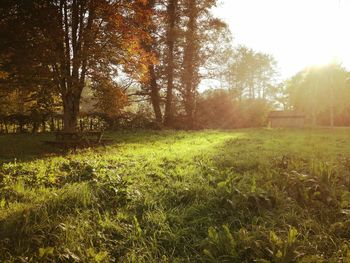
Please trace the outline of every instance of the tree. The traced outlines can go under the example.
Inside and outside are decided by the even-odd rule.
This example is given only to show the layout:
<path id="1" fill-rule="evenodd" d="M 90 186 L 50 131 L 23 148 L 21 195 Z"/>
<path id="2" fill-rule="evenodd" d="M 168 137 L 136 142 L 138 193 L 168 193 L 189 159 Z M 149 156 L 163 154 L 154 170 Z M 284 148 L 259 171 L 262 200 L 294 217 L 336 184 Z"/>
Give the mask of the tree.
<path id="1" fill-rule="evenodd" d="M 156 70 L 157 57 L 157 51 L 157 47 L 159 43 L 157 43 L 157 33 L 159 30 L 159 26 L 157 26 L 157 22 L 159 22 L 159 11 L 156 6 L 156 0 L 149 0 L 145 7 L 152 16 L 151 22 L 145 28 L 149 36 L 149 40 L 145 39 L 141 40 L 142 45 L 145 50 L 150 54 L 156 55 L 156 56 L 149 56 L 147 63 L 148 74 L 141 84 L 145 86 L 146 94 L 149 95 L 155 117 L 157 123 L 162 123 L 161 100 L 160 93 L 160 89 L 158 83 L 158 78 Z"/>
<path id="2" fill-rule="evenodd" d="M 275 108 L 281 108 L 284 110 L 289 110 L 291 106 L 289 102 L 289 95 L 287 92 L 287 81 L 282 81 L 282 82 L 275 84 L 277 85 L 272 85 L 268 87 L 268 92 L 272 102 L 275 103 Z"/>
<path id="3" fill-rule="evenodd" d="M 109 117 L 115 117 L 121 114 L 123 108 L 129 105 L 128 99 L 123 89 L 116 85 L 108 79 L 104 80 L 100 80 L 92 83 L 92 90 L 94 94 L 93 99 L 93 107 L 95 108 L 95 112 L 102 113 Z"/>
<path id="4" fill-rule="evenodd" d="M 196 104 L 196 98 L 198 85 L 203 78 L 215 72 L 214 63 L 210 62 L 212 69 L 200 72 L 208 63 L 212 58 L 217 57 L 217 45 L 223 37 L 224 32 L 228 34 L 227 26 L 221 21 L 212 17 L 210 9 L 217 1 L 202 1 L 176 0 L 157 1 L 148 1 L 148 8 L 152 11 L 152 21 L 147 28 L 151 41 L 143 44 L 144 49 L 151 52 L 156 59 L 149 60 L 147 81 L 140 84 L 141 89 L 133 94 L 141 96 L 140 100 L 146 97 L 150 102 L 153 108 L 157 122 L 163 119 L 163 123 L 167 126 L 173 126 L 174 119 L 184 113 L 191 117 L 192 126 L 194 119 L 194 112 Z"/>
<path id="5" fill-rule="evenodd" d="M 175 61 L 174 52 L 176 39 L 177 37 L 176 32 L 177 12 L 178 0 L 169 0 L 167 6 L 167 19 L 166 42 L 167 49 L 166 62 L 166 69 L 167 87 L 166 96 L 165 111 L 164 122 L 166 126 L 172 123 L 174 114 L 173 109 L 173 99 L 174 81 Z"/>
<path id="6" fill-rule="evenodd" d="M 26 37 L 23 42 L 34 47 L 37 51 L 35 55 L 35 60 L 50 72 L 52 79 L 60 93 L 63 104 L 64 126 L 65 131 L 74 131 L 77 124 L 81 94 L 87 78 L 97 78 L 102 74 L 112 80 L 118 66 L 124 66 L 123 70 L 131 74 L 135 77 L 141 77 L 148 70 L 143 67 L 146 57 L 140 43 L 140 38 L 145 39 L 146 33 L 141 25 L 149 24 L 148 14 L 144 9 L 147 1 L 137 1 L 77 0 L 35 0 L 33 1 L 22 1 L 14 3 L 7 1 L 3 5 L 13 16 L 6 22 L 11 30 L 14 25 L 22 25 Z M 24 47 L 9 46 L 18 54 Z"/>
<path id="7" fill-rule="evenodd" d="M 227 32 L 227 25 L 219 19 L 213 17 L 210 12 L 211 8 L 216 4 L 216 0 L 197 1 L 199 0 L 187 0 L 184 5 L 185 9 L 185 14 L 187 18 L 185 25 L 183 44 L 184 53 L 183 54 L 181 82 L 182 87 L 180 88 L 186 116 L 187 127 L 192 128 L 194 125 L 194 117 L 198 85 L 208 72 L 209 71 L 204 70 L 204 75 L 200 70 L 205 68 L 205 64 L 209 61 L 211 57 L 216 57 L 219 53 L 212 45 L 219 36 L 218 32 L 222 31 Z"/>
<path id="8" fill-rule="evenodd" d="M 267 88 L 273 84 L 274 84 L 274 79 L 276 72 L 276 63 L 273 57 L 267 54 L 256 52 L 253 50 L 243 46 L 239 46 L 234 52 L 233 56 L 233 60 L 228 66 L 226 75 L 226 79 L 229 84 L 230 88 L 235 89 L 241 98 L 246 97 L 253 99 L 257 97 L 260 98 L 267 98 Z"/>
<path id="9" fill-rule="evenodd" d="M 196 38 L 198 29 L 197 24 L 197 19 L 199 10 L 197 5 L 196 0 L 188 0 L 187 7 L 187 15 L 188 17 L 187 30 L 185 34 L 185 44 L 183 64 L 183 71 L 184 97 L 184 102 L 187 120 L 187 126 L 192 127 L 194 123 L 195 97 L 196 88 L 199 82 L 198 78 L 199 44 Z"/>
<path id="10" fill-rule="evenodd" d="M 291 78 L 287 83 L 286 91 L 289 96 L 289 103 L 297 111 L 305 112 L 310 117 L 312 125 L 317 125 L 320 119 L 327 119 L 330 126 L 334 126 L 335 115 L 341 112 L 346 106 L 350 96 L 349 86 L 347 82 L 348 77 L 348 73 L 339 63 L 332 63 L 322 67 L 310 67 L 300 72 Z M 328 117 L 324 118 L 326 111 Z"/>
<path id="11" fill-rule="evenodd" d="M 199 126 L 203 128 L 209 128 L 213 129 L 222 128 L 234 128 L 237 124 L 239 118 L 237 115 L 239 114 L 236 101 L 235 99 L 235 95 L 226 89 L 209 89 L 199 95 L 196 107 L 196 121 Z"/>
<path id="12" fill-rule="evenodd" d="M 171 126 L 174 118 L 186 114 L 188 126 L 194 126 L 194 117 L 199 83 L 205 78 L 212 77 L 219 72 L 218 67 L 223 57 L 220 43 L 229 35 L 226 24 L 213 17 L 210 10 L 215 4 L 217 0 L 132 0 L 128 1 L 118 0 L 47 0 L 17 1 L 5 0 L 0 3 L 0 27 L 0 36 L 4 41 L 0 42 L 1 58 L 0 72 L 5 72 L 0 83 L 1 88 L 10 92 L 11 86 L 26 93 L 40 94 L 40 90 L 45 89 L 45 94 L 59 95 L 61 99 L 65 131 L 72 132 L 76 128 L 83 90 L 90 82 L 95 94 L 101 102 L 111 95 L 111 100 L 106 104 L 113 105 L 123 105 L 125 90 L 120 90 L 120 80 L 127 76 L 138 84 L 138 90 L 131 94 L 141 96 L 137 101 L 146 100 L 151 103 L 156 121 Z M 114 97 L 121 96 L 120 100 Z"/>

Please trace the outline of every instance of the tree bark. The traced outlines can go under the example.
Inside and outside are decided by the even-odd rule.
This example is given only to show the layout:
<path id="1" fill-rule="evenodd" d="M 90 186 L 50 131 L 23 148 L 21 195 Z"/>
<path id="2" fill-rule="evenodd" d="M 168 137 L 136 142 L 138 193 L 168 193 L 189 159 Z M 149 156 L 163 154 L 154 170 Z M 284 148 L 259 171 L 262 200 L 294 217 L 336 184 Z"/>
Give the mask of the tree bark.
<path id="1" fill-rule="evenodd" d="M 183 82 L 185 91 L 185 95 L 184 100 L 185 104 L 186 120 L 188 128 L 194 128 L 195 97 L 196 87 L 195 83 L 196 60 L 196 52 L 198 51 L 196 47 L 196 27 L 197 29 L 196 21 L 198 13 L 196 0 L 189 0 L 188 13 L 188 19 L 187 29 L 185 37 L 186 43 L 184 54 L 184 65 Z"/>
<path id="2" fill-rule="evenodd" d="M 61 16 L 60 25 L 62 36 L 59 48 L 59 53 L 60 63 L 54 66 L 55 70 L 54 72 L 56 81 L 61 93 L 63 104 L 63 130 L 66 132 L 75 132 L 77 127 L 81 94 L 85 84 L 85 78 L 87 70 L 88 50 L 92 42 L 93 37 L 92 26 L 93 20 L 95 16 L 95 8 L 94 1 L 91 1 L 87 7 L 86 2 L 82 1 L 73 0 L 72 4 L 69 8 L 65 0 L 60 0 L 60 14 Z"/>
<path id="3" fill-rule="evenodd" d="M 78 121 L 79 110 L 80 96 L 75 96 L 71 94 L 67 94 L 67 95 L 63 97 L 63 107 L 64 111 L 63 118 L 63 128 L 65 132 L 75 132 L 77 127 Z"/>
<path id="4" fill-rule="evenodd" d="M 157 81 L 157 77 L 155 67 L 155 65 L 153 61 L 149 61 L 148 64 L 148 78 L 149 76 L 148 82 L 145 86 L 147 89 L 147 93 L 149 93 L 150 99 L 153 109 L 155 115 L 155 119 L 157 123 L 161 124 L 163 119 L 162 113 L 161 110 L 161 101 L 158 84 Z M 143 40 L 142 45 L 145 51 L 149 53 L 154 52 L 155 48 L 152 43 L 156 43 L 156 42 L 153 36 L 152 38 L 152 42 L 144 41 Z M 154 35 L 154 34 L 156 30 L 156 26 L 153 21 L 146 29 L 148 33 L 152 36 Z M 147 7 L 150 11 L 154 12 L 155 6 L 155 1 L 153 0 L 149 0 L 147 6 Z"/>
<path id="5" fill-rule="evenodd" d="M 170 126 L 173 121 L 173 96 L 174 82 L 173 84 L 174 78 L 174 49 L 176 36 L 175 35 L 176 14 L 177 2 L 179 0 L 169 0 L 167 8 L 168 23 L 167 38 L 167 67 L 166 71 L 167 77 L 167 88 L 165 108 L 164 121 L 165 125 Z"/>
<path id="6" fill-rule="evenodd" d="M 160 100 L 161 102 L 158 85 L 156 80 L 156 76 L 154 68 L 154 65 L 149 65 L 148 70 L 149 70 L 150 80 L 149 87 L 150 85 L 150 93 L 151 101 L 153 108 L 155 114 L 156 122 L 161 123 L 162 123 L 162 114 L 160 106 Z"/>

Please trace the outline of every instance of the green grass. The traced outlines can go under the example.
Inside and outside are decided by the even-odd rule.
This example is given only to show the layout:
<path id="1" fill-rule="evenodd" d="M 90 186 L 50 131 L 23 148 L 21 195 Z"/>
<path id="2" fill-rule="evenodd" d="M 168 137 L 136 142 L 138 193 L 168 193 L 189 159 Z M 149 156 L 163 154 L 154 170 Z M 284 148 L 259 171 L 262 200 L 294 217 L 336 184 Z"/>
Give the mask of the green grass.
<path id="1" fill-rule="evenodd" d="M 286 262 L 350 262 L 350 176 L 350 129 L 286 130 L 248 129 L 249 130 L 188 132 L 156 131 L 115 132 L 107 135 L 114 139 L 114 144 L 104 148 L 82 150 L 75 153 L 62 154 L 42 144 L 50 135 L 24 135 L 0 136 L 0 245 L 0 262 Z"/>

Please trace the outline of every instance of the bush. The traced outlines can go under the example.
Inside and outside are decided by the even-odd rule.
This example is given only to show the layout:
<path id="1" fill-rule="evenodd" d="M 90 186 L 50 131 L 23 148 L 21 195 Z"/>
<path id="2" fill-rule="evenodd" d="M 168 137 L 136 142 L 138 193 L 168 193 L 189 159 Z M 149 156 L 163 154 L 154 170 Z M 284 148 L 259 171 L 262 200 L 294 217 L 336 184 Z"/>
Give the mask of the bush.
<path id="1" fill-rule="evenodd" d="M 265 125 L 266 125 L 267 116 L 270 109 L 270 107 L 267 101 L 263 99 L 256 99 L 254 100 L 250 100 L 242 101 L 239 106 L 239 120 L 238 118 L 239 127 L 261 127 Z"/>
<path id="2" fill-rule="evenodd" d="M 266 100 L 262 99 L 253 99 L 239 101 L 234 94 L 227 90 L 218 89 L 216 90 L 208 90 L 199 97 L 196 110 L 196 120 L 199 127 L 204 128 L 215 128 L 226 129 L 248 127 L 260 127 L 265 125 L 270 106 Z"/>

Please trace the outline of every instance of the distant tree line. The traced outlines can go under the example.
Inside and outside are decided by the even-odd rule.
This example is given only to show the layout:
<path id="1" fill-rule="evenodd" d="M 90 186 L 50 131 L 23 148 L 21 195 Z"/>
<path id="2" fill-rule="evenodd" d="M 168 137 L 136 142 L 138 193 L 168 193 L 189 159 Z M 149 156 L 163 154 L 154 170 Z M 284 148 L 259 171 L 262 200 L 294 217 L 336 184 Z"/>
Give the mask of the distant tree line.
<path id="1" fill-rule="evenodd" d="M 305 112 L 312 124 L 350 125 L 348 98 L 347 71 L 337 64 L 321 68 L 308 68 L 286 82 L 278 83 L 276 60 L 271 56 L 240 45 L 233 49 L 231 35 L 226 24 L 212 14 L 211 10 L 217 4 L 217 0 L 132 0 L 128 1 L 114 0 L 42 0 L 20 1 L 2 0 L 0 7 L 0 132 L 31 132 L 61 130 L 72 131 L 79 129 L 151 127 L 185 129 L 253 127 L 265 125 L 268 111 L 277 107 Z M 214 83 L 219 83 L 220 89 L 209 89 Z"/>
<path id="2" fill-rule="evenodd" d="M 314 126 L 318 125 L 327 126 L 350 126 L 350 73 L 338 62 L 333 62 L 327 65 L 316 67 L 310 67 L 301 71 L 291 78 L 277 86 L 275 91 L 276 101 L 282 104 L 284 109 L 292 109 L 305 114 L 309 124 Z"/>

